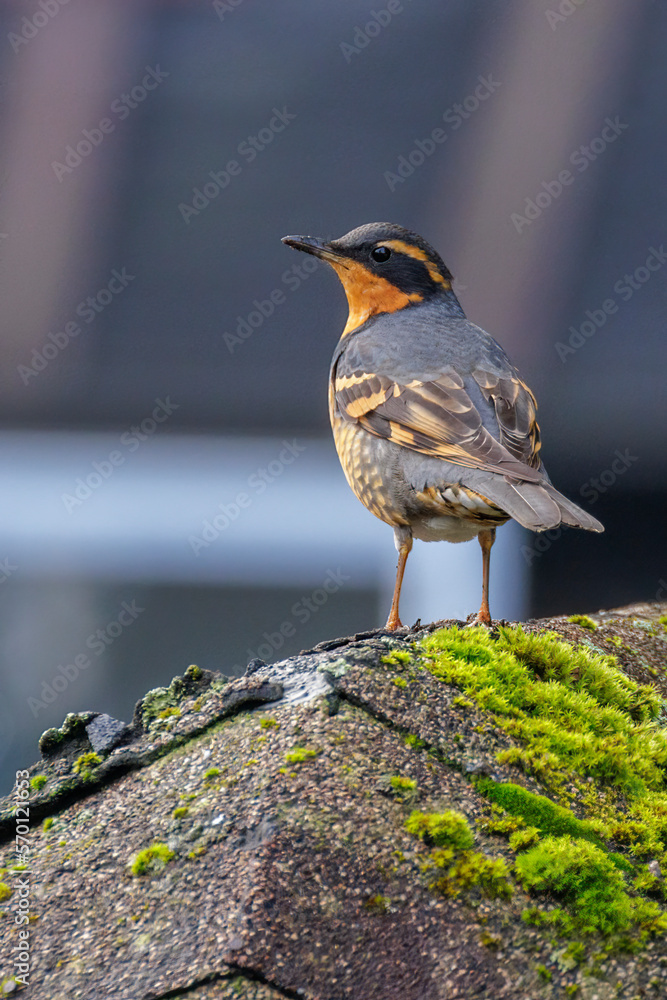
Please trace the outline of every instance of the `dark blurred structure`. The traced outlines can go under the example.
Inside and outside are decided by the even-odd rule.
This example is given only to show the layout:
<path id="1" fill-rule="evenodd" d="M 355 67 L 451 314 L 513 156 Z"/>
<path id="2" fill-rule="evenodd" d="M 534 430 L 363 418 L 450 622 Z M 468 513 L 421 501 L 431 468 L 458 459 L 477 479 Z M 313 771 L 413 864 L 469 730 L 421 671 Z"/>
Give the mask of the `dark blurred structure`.
<path id="1" fill-rule="evenodd" d="M 664 388 L 666 139 L 665 113 L 667 3 L 592 0 L 580 5 L 518 0 L 430 0 L 384 3 L 235 0 L 195 3 L 32 0 L 0 8 L 2 66 L 0 398 L 3 516 L 0 522 L 1 766 L 5 785 L 20 762 L 33 757 L 36 735 L 71 711 L 90 707 L 128 718 L 135 698 L 193 662 L 239 671 L 251 654 L 276 659 L 328 636 L 381 623 L 395 565 L 390 531 L 364 512 L 347 490 L 329 439 L 325 373 L 347 310 L 337 280 L 322 267 L 310 270 L 278 241 L 286 232 L 336 236 L 366 221 L 392 220 L 420 232 L 439 249 L 456 276 L 464 309 L 503 344 L 540 400 L 545 459 L 554 482 L 608 525 L 605 536 L 533 537 L 507 526 L 494 552 L 493 615 L 544 614 L 609 607 L 666 591 L 664 455 L 667 431 Z M 475 542 L 462 546 L 417 546 L 407 570 L 406 610 L 424 618 L 465 613 L 477 606 L 479 556 Z"/>

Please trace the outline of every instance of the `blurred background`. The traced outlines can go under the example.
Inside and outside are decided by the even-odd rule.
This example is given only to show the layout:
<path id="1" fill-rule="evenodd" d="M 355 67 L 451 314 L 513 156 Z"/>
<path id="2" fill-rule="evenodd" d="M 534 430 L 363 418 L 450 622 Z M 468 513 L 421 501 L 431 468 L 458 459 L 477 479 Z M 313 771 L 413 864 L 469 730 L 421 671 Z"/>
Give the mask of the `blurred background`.
<path id="1" fill-rule="evenodd" d="M 345 297 L 332 271 L 279 243 L 285 233 L 336 237 L 365 222 L 385 220 L 416 230 L 437 248 L 456 277 L 456 289 L 469 317 L 497 337 L 539 399 L 545 462 L 556 485 L 605 523 L 603 537 L 573 531 L 535 537 L 511 524 L 501 530 L 492 561 L 492 614 L 509 618 L 589 611 L 667 595 L 664 365 L 667 217 L 666 2 L 611 0 L 394 0 L 169 2 L 165 0 L 5 0 L 0 10 L 0 422 L 0 732 L 0 786 L 10 789 L 15 770 L 36 758 L 38 735 L 73 711 L 92 709 L 129 720 L 136 698 L 193 664 L 239 674 L 251 656 L 275 661 L 318 641 L 384 623 L 396 566 L 391 530 L 362 509 L 344 482 L 330 436 L 326 406 L 327 366 L 346 317 Z M 460 546 L 416 544 L 407 568 L 403 621 L 465 616 L 479 606 L 481 558 L 475 541 Z"/>

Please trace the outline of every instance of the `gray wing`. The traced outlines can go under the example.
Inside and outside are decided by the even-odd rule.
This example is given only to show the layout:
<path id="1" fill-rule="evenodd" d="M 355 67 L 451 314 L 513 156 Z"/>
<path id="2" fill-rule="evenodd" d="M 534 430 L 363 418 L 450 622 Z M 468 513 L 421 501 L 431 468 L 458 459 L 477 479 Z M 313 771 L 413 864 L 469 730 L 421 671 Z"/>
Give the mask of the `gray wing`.
<path id="1" fill-rule="evenodd" d="M 495 341 L 468 321 L 435 316 L 427 328 L 395 323 L 392 316 L 383 316 L 366 330 L 342 342 L 332 369 L 332 386 L 336 410 L 344 420 L 355 422 L 372 434 L 431 458 L 439 458 L 465 471 L 460 481 L 483 494 L 528 528 L 543 530 L 563 523 L 593 530 L 603 530 L 600 523 L 552 488 L 540 459 L 540 436 L 534 397 Z"/>

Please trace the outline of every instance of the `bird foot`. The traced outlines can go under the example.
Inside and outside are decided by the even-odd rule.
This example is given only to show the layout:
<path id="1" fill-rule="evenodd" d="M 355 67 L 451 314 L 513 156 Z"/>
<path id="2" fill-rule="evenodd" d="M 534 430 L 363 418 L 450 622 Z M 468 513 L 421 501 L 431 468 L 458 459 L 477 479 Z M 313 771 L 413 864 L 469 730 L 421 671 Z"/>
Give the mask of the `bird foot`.
<path id="1" fill-rule="evenodd" d="M 488 612 L 484 613 L 481 609 L 476 615 L 470 615 L 466 621 L 466 627 L 484 626 L 490 629 L 493 627 L 492 620 Z"/>

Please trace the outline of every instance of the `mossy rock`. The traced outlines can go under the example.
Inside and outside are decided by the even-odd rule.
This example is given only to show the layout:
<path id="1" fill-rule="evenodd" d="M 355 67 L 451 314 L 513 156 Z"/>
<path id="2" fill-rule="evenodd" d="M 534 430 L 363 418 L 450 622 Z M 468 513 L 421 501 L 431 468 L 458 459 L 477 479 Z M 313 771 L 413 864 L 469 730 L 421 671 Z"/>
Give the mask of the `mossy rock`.
<path id="1" fill-rule="evenodd" d="M 512 996 L 513 1000 L 652 996 L 667 992 L 666 894 L 667 852 L 667 735 L 665 731 L 667 636 L 664 604 L 586 616 L 596 626 L 560 618 L 522 626 L 418 628 L 389 636 L 381 630 L 330 642 L 273 667 L 265 664 L 235 681 L 190 667 L 183 677 L 143 698 L 121 746 L 96 756 L 84 737 L 86 715 L 72 716 L 45 741 L 50 755 L 28 770 L 31 800 L 30 864 L 17 866 L 13 800 L 0 805 L 0 881 L 0 956 L 11 955 L 19 928 L 10 917 L 21 878 L 40 888 L 30 901 L 31 997 L 86 996 L 87 1000 L 139 996 L 258 1000 L 400 997 L 404 1000 Z M 14 974 L 0 959 L 0 983 Z"/>

